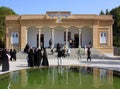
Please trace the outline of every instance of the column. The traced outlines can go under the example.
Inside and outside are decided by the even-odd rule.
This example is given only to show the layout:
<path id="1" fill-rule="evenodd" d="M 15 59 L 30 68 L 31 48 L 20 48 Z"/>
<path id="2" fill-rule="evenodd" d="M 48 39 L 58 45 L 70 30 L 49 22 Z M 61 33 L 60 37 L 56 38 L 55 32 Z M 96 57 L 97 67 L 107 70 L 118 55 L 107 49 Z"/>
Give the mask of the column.
<path id="1" fill-rule="evenodd" d="M 96 19 L 93 23 L 93 48 L 97 48 L 98 44 L 98 43 L 100 40 L 98 37 L 98 31 L 97 33 L 99 21 L 97 20 Z"/>
<path id="2" fill-rule="evenodd" d="M 23 51 L 26 45 L 26 32 L 27 28 L 25 26 L 21 26 L 20 35 L 20 45 L 21 51 Z M 24 39 L 25 39 L 25 40 L 24 41 Z"/>
<path id="3" fill-rule="evenodd" d="M 81 29 L 79 29 L 79 46 L 81 49 Z"/>
<path id="4" fill-rule="evenodd" d="M 28 33 L 27 35 L 28 31 L 26 28 L 25 32 L 26 36 L 26 40 L 25 40 L 27 45 L 28 42 L 27 41 L 28 38 L 27 37 Z"/>
<path id="5" fill-rule="evenodd" d="M 113 46 L 113 33 L 112 26 L 111 24 L 110 33 L 111 38 L 110 41 L 110 46 Z"/>
<path id="6" fill-rule="evenodd" d="M 52 48 L 54 48 L 54 28 L 52 28 Z"/>
<path id="7" fill-rule="evenodd" d="M 10 48 L 10 47 L 11 41 L 10 43 L 11 34 L 9 32 L 8 28 L 6 28 L 6 48 Z M 10 34 L 10 35 L 9 36 L 9 34 Z"/>
<path id="8" fill-rule="evenodd" d="M 93 26 L 93 47 L 96 48 L 97 46 L 97 37 L 96 39 L 97 35 L 97 26 Z"/>
<path id="9" fill-rule="evenodd" d="M 66 29 L 66 47 L 68 47 L 68 29 Z"/>
<path id="10" fill-rule="evenodd" d="M 40 41 L 41 37 L 41 29 L 39 29 L 39 34 L 38 32 L 39 36 L 38 34 L 39 37 L 38 42 L 38 47 L 40 50 L 41 46 L 41 39 Z"/>

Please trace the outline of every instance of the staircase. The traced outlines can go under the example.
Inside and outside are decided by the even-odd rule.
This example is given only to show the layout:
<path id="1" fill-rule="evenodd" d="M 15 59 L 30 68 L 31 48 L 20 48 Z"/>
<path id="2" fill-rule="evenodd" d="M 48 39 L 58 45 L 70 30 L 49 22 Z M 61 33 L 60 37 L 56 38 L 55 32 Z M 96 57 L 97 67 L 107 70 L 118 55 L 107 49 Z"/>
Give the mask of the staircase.
<path id="1" fill-rule="evenodd" d="M 100 52 L 96 49 L 95 48 L 91 48 L 91 58 L 94 59 L 101 59 L 110 58 L 106 56 Z M 66 56 L 67 59 L 77 59 L 78 57 L 78 48 L 71 48 L 71 52 L 70 56 Z M 57 58 L 57 52 L 54 51 L 54 52 L 53 56 L 50 50 L 51 49 L 47 49 L 48 54 L 48 58 L 53 59 L 53 58 Z M 87 59 L 87 55 L 84 50 L 84 48 L 82 48 L 82 59 Z"/>
<path id="2" fill-rule="evenodd" d="M 27 59 L 27 53 L 22 52 L 24 51 L 19 51 L 19 53 L 18 51 L 16 55 L 17 59 Z"/>
<path id="3" fill-rule="evenodd" d="M 102 59 L 109 58 L 97 50 L 93 48 L 91 48 L 91 58 L 94 59 Z M 77 59 L 78 57 L 78 48 L 71 48 L 71 52 L 70 56 L 66 56 L 66 59 Z M 57 52 L 55 52 L 56 49 L 54 49 L 54 54 L 52 56 L 51 49 L 48 48 L 47 50 L 48 58 L 51 59 L 57 59 Z M 17 53 L 17 58 L 20 59 L 26 59 L 27 58 L 27 54 L 21 51 Z M 82 48 L 82 59 L 87 59 L 87 56 L 84 50 L 84 48 Z"/>
<path id="4" fill-rule="evenodd" d="M 91 48 L 91 51 L 92 59 L 105 59 L 110 57 L 106 56 L 96 49 L 95 48 Z"/>

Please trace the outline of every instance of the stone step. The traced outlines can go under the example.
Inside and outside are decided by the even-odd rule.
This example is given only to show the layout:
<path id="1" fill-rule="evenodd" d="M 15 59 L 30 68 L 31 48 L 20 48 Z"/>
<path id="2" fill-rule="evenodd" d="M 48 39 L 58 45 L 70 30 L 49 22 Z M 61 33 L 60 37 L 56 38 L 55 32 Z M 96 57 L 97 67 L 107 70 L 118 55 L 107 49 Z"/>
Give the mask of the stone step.
<path id="1" fill-rule="evenodd" d="M 95 58 L 100 59 L 102 59 L 109 58 L 97 50 L 93 48 L 91 48 L 91 58 L 93 59 L 97 59 Z M 65 58 L 72 59 L 77 59 L 78 57 L 78 53 L 77 55 L 78 49 L 79 48 L 71 48 L 71 52 L 70 56 L 68 56 Z M 51 49 L 47 49 L 48 58 L 51 59 L 57 59 L 57 52 L 56 52 L 54 48 L 54 53 L 52 56 Z M 21 51 L 17 53 L 17 58 L 22 59 L 26 59 L 27 58 L 27 54 Z M 82 54 L 82 58 L 85 59 L 87 58 L 87 55 L 85 53 L 84 48 L 82 48 L 82 52 L 83 50 Z"/>

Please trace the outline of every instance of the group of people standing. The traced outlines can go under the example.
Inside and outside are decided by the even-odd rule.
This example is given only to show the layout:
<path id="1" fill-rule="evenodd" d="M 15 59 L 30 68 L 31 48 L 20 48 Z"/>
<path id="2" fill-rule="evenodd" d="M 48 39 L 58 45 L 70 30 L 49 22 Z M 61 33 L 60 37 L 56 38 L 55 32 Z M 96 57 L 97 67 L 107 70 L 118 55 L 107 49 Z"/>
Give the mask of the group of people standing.
<path id="1" fill-rule="evenodd" d="M 57 45 L 56 51 L 58 54 L 57 55 L 58 65 L 62 65 L 62 58 L 65 58 L 66 56 L 70 56 L 71 50 L 70 52 L 70 48 L 69 48 L 65 45 L 64 44 L 62 48 L 61 46 L 58 42 Z"/>
<path id="2" fill-rule="evenodd" d="M 66 56 L 70 56 L 71 52 L 70 47 L 66 46 L 66 44 L 62 45 L 61 46 L 58 42 L 57 44 L 56 51 L 57 52 L 61 50 L 62 52 L 61 56 L 65 58 Z"/>
<path id="3" fill-rule="evenodd" d="M 16 61 L 16 50 L 14 49 L 10 49 L 10 61 Z"/>
<path id="4" fill-rule="evenodd" d="M 43 49 L 43 51 L 40 49 L 36 49 L 30 48 L 28 52 L 28 58 L 27 56 L 28 60 L 28 66 L 31 67 L 38 66 L 38 67 L 42 65 L 43 66 L 49 66 L 49 64 L 47 54 L 46 48 Z"/>

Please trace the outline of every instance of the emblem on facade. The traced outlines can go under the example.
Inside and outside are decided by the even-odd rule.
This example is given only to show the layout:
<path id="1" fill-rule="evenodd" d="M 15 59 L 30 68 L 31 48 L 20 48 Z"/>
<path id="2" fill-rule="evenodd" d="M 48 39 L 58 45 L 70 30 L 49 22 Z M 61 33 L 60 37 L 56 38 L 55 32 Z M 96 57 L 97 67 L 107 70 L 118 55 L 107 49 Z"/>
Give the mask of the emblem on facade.
<path id="1" fill-rule="evenodd" d="M 57 23 L 63 22 L 62 21 L 62 17 L 60 11 L 57 16 L 56 24 Z"/>
<path id="2" fill-rule="evenodd" d="M 66 18 L 71 15 L 71 12 L 61 11 L 57 11 L 55 12 L 47 12 L 48 16 L 50 16 L 52 18 L 56 18 L 56 23 L 61 23 L 63 18 Z"/>

